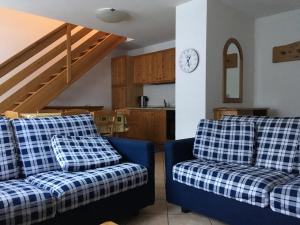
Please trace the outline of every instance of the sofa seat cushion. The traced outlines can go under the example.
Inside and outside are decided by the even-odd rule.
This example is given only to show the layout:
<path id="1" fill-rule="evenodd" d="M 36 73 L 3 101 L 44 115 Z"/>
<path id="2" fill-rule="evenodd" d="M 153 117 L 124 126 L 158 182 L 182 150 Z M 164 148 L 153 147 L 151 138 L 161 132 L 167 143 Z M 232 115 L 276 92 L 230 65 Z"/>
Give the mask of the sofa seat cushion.
<path id="1" fill-rule="evenodd" d="M 12 179 L 17 178 L 19 174 L 19 170 L 17 164 L 17 157 L 15 153 L 13 133 L 8 120 L 4 118 L 0 117 L 0 181 Z"/>
<path id="2" fill-rule="evenodd" d="M 198 126 L 194 145 L 193 154 L 196 158 L 206 160 L 220 161 L 237 163 L 242 164 L 246 164 L 250 165 L 253 161 L 254 147 L 255 127 L 254 123 L 248 122 L 241 123 L 235 122 L 214 121 L 208 120 L 201 120 Z"/>
<path id="3" fill-rule="evenodd" d="M 284 183 L 294 178 L 295 175 L 290 174 L 279 171 L 230 163 L 222 162 L 205 161 L 197 160 L 192 160 L 190 161 L 183 162 L 176 164 L 173 168 L 173 180 L 193 187 L 240 201 L 261 207 L 267 207 L 269 204 L 269 193 L 276 185 Z"/>
<path id="4" fill-rule="evenodd" d="M 299 218 L 300 218 L 300 175 L 293 180 L 289 182 L 286 184 L 279 185 L 275 187 L 271 193 L 270 199 L 271 203 L 270 202 L 271 208 L 272 210 L 281 213 Z"/>
<path id="5" fill-rule="evenodd" d="M 255 166 L 272 169 L 279 170 L 290 173 L 294 172 L 298 172 L 298 147 L 300 135 L 300 118 L 275 118 L 252 116 L 225 116 L 222 121 L 241 122 L 254 122 L 256 125 L 256 147 L 257 153 L 256 162 Z"/>
<path id="6" fill-rule="evenodd" d="M 72 172 L 77 171 L 83 171 L 85 170 L 114 165 L 119 163 L 122 157 L 113 147 L 108 140 L 101 137 L 76 137 L 56 135 L 52 137 L 52 144 L 53 150 L 60 165 L 63 170 Z"/>
<path id="7" fill-rule="evenodd" d="M 54 217 L 56 210 L 56 201 L 54 197 L 47 191 L 42 190 L 32 185 L 27 183 L 23 180 L 10 180 L 0 182 L 0 224 L 11 225 L 27 224 L 31 224 L 43 221 Z"/>
<path id="8" fill-rule="evenodd" d="M 78 136 L 97 136 L 97 131 L 91 115 L 85 115 L 63 116 L 57 117 L 33 118 L 29 119 L 18 119 L 12 120 L 16 135 L 18 144 L 20 151 L 20 155 L 25 175 L 28 176 L 40 173 L 61 169 L 57 161 L 51 145 L 51 138 L 55 135 Z"/>
<path id="9" fill-rule="evenodd" d="M 26 180 L 30 183 L 49 192 L 58 199 L 57 207 L 59 212 L 64 212 L 95 201 L 141 186 L 147 183 L 148 179 L 148 173 L 146 167 L 131 163 L 124 163 L 113 166 L 80 172 L 74 172 L 52 171 L 28 177 Z"/>

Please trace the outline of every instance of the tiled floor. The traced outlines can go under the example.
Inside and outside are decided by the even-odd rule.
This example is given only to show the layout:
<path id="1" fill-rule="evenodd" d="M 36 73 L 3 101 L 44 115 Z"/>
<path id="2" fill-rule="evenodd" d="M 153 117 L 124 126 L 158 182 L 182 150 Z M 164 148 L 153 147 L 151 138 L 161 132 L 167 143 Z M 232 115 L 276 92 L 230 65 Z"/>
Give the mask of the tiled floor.
<path id="1" fill-rule="evenodd" d="M 156 153 L 156 169 L 155 173 L 156 185 L 156 200 L 154 205 L 141 210 L 139 216 L 133 217 L 122 221 L 118 221 L 119 224 L 124 225 L 225 225 L 222 223 L 214 220 L 204 216 L 198 214 L 192 213 L 186 213 L 188 214 L 181 213 L 180 207 L 167 203 L 165 199 L 164 176 L 164 160 L 163 153 Z"/>

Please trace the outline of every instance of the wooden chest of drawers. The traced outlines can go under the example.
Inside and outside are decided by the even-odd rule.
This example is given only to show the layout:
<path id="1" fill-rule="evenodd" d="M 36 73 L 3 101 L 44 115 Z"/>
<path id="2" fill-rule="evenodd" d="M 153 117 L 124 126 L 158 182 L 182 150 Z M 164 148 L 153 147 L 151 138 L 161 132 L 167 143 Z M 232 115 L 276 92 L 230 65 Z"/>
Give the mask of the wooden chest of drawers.
<path id="1" fill-rule="evenodd" d="M 268 114 L 268 108 L 215 108 L 214 111 L 214 119 L 216 120 L 220 120 L 226 115 L 244 115 L 263 116 L 267 116 Z"/>

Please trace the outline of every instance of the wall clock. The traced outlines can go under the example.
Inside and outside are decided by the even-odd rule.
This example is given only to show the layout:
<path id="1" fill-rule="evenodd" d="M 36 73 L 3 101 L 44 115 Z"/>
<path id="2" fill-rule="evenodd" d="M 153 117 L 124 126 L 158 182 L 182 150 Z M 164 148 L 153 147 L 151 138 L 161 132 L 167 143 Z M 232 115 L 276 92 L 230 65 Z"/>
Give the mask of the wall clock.
<path id="1" fill-rule="evenodd" d="M 199 61 L 199 56 L 198 52 L 194 49 L 190 49 L 192 48 L 188 49 L 187 49 L 182 52 L 179 58 L 179 65 L 182 71 L 186 72 L 187 73 L 192 73 L 198 67 Z"/>

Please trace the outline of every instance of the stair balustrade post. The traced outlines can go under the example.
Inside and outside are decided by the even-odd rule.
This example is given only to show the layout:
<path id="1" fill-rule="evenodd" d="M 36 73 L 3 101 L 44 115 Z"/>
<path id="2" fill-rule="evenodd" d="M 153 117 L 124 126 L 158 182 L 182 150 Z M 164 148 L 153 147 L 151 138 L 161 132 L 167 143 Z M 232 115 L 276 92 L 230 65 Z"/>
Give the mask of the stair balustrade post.
<path id="1" fill-rule="evenodd" d="M 71 82 L 72 78 L 72 57 L 71 40 L 71 25 L 69 24 L 67 25 L 66 40 L 67 56 L 67 84 Z"/>

